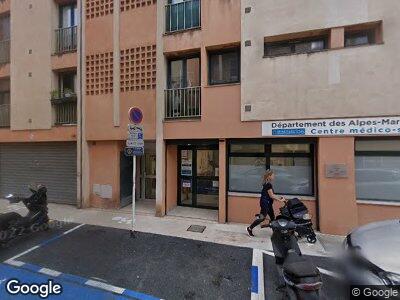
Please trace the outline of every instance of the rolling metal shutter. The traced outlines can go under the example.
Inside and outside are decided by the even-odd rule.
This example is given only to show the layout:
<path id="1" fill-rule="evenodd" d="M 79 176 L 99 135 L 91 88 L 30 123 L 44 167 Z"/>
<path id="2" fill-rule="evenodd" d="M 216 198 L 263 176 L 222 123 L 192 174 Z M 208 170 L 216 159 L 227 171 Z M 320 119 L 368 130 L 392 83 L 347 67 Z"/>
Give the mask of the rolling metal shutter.
<path id="1" fill-rule="evenodd" d="M 77 196 L 77 152 L 75 143 L 59 142 L 53 143 L 36 143 L 0 144 L 0 197 L 10 193 L 25 195 L 29 195 L 28 186 L 31 184 L 44 184 L 48 190 L 48 198 L 49 202 L 65 204 L 76 204 Z"/>

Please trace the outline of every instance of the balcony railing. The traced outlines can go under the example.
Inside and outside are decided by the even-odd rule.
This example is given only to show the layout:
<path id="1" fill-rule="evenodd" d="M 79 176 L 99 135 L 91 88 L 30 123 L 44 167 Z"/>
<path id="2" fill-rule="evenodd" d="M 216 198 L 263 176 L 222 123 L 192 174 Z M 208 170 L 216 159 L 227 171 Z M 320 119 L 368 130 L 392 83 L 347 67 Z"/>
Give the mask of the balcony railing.
<path id="1" fill-rule="evenodd" d="M 185 1 L 173 4 L 167 4 L 165 8 L 166 16 L 166 32 L 168 33 L 194 28 L 200 27 L 201 13 L 201 0 L 185 0 Z"/>
<path id="2" fill-rule="evenodd" d="M 201 117 L 201 87 L 189 87 L 187 88 L 169 89 L 165 90 L 165 119 L 191 118 L 196 118 Z"/>
<path id="3" fill-rule="evenodd" d="M 57 95 L 53 93 L 51 101 L 54 108 L 55 114 L 55 125 L 69 125 L 77 123 L 77 99 L 76 94 L 72 93 L 63 93 L 61 92 Z"/>
<path id="4" fill-rule="evenodd" d="M 10 62 L 10 40 L 2 40 L 4 41 L 0 41 L 0 64 L 5 64 Z"/>
<path id="5" fill-rule="evenodd" d="M 55 30 L 56 38 L 56 48 L 55 50 L 56 54 L 60 54 L 68 52 L 76 51 L 77 49 L 77 26 L 71 26 L 73 27 L 60 28 Z"/>
<path id="6" fill-rule="evenodd" d="M 10 104 L 1 104 L 0 107 L 0 127 L 10 127 Z"/>

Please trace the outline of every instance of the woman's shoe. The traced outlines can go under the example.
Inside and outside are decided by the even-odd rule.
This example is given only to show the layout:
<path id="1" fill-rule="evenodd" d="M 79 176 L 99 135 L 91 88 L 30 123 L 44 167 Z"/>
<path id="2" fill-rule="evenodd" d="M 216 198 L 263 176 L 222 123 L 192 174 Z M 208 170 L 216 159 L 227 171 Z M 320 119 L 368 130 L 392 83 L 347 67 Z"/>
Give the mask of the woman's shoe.
<path id="1" fill-rule="evenodd" d="M 254 235 L 251 228 L 249 227 L 246 228 L 248 234 L 250 237 L 254 237 Z"/>

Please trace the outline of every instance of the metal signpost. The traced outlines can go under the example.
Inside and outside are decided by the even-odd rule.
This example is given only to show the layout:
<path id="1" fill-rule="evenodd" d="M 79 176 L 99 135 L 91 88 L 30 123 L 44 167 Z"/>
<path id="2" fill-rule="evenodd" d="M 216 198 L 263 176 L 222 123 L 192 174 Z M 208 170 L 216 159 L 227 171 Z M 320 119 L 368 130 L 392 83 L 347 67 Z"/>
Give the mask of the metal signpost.
<path id="1" fill-rule="evenodd" d="M 143 126 L 139 124 L 143 121 L 143 115 L 142 111 L 138 108 L 131 108 L 129 111 L 129 117 L 130 121 L 135 124 L 128 124 L 128 137 L 126 142 L 125 155 L 133 157 L 132 190 L 132 225 L 131 236 L 135 235 L 134 234 L 135 222 L 136 197 L 135 193 L 136 187 L 136 156 L 144 156 L 144 139 Z"/>

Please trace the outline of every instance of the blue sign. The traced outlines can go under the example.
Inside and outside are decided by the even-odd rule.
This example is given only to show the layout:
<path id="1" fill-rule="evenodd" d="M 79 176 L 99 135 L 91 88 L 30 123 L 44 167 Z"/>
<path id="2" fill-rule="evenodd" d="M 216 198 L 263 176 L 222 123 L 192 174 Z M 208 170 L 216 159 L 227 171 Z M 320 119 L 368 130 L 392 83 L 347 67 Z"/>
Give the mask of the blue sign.
<path id="1" fill-rule="evenodd" d="M 133 155 L 138 156 L 143 156 L 144 154 L 144 148 L 142 147 L 133 147 L 132 149 L 131 147 Z"/>
<path id="2" fill-rule="evenodd" d="M 136 107 L 131 107 L 129 111 L 129 117 L 130 121 L 134 123 L 135 124 L 140 124 L 142 122 L 143 118 L 143 114 L 141 110 L 140 109 Z"/>
<path id="3" fill-rule="evenodd" d="M 272 135 L 285 136 L 285 135 L 290 136 L 301 135 L 305 135 L 305 129 L 273 129 L 272 131 Z"/>

